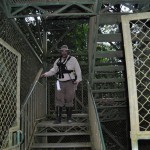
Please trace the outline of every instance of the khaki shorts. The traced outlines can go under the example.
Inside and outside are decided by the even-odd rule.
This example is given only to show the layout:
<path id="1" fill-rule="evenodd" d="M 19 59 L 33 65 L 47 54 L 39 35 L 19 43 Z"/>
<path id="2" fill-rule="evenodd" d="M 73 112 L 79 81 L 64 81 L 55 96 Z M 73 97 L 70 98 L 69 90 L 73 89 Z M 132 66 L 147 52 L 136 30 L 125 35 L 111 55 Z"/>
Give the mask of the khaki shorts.
<path id="1" fill-rule="evenodd" d="M 61 90 L 58 91 L 56 87 L 55 90 L 55 106 L 59 106 L 62 107 L 64 106 L 69 107 L 73 107 L 73 102 L 75 95 L 75 84 L 73 84 L 72 80 L 68 80 L 70 81 L 60 81 L 60 86 Z"/>

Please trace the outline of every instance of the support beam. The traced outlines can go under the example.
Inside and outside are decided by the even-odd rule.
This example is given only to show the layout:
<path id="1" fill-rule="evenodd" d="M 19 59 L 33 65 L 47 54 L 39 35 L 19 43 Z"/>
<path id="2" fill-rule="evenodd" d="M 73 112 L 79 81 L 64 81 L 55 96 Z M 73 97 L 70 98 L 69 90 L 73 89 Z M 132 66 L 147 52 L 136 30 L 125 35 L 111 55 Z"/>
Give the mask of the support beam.
<path id="1" fill-rule="evenodd" d="M 40 62 L 42 64 L 43 63 L 41 59 L 35 51 L 33 47 L 32 46 L 23 33 L 17 24 L 14 20 L 15 19 L 11 19 L 11 20 L 13 24 L 17 30 L 21 35 L 26 42 L 29 46 L 37 58 Z"/>
<path id="2" fill-rule="evenodd" d="M 43 33 L 43 51 L 44 59 L 46 58 L 47 54 L 47 32 L 45 30 Z M 46 61 L 47 60 L 45 60 L 45 61 Z"/>
<path id="3" fill-rule="evenodd" d="M 33 40 L 36 44 L 41 53 L 43 53 L 43 51 L 36 39 L 33 33 L 30 28 L 26 23 L 25 21 L 24 24 L 26 27 L 31 36 Z"/>
<path id="4" fill-rule="evenodd" d="M 94 9 L 93 11 L 93 6 L 95 3 L 96 2 L 91 0 L 81 1 L 71 1 L 65 0 L 67 1 L 45 2 L 41 2 L 43 3 L 36 1 L 36 2 L 31 0 L 31 1 L 26 2 L 22 2 L 22 1 L 18 3 L 11 4 L 11 2 L 10 1 L 10 6 L 11 10 L 15 9 L 15 11 L 14 12 L 10 12 L 10 15 L 8 16 L 12 16 L 9 18 L 18 18 L 31 17 L 35 17 L 39 16 L 48 17 L 65 16 L 76 16 L 80 17 L 83 16 L 87 16 L 96 15 L 96 13 Z M 39 14 L 35 13 L 33 14 L 28 11 L 24 11 L 25 9 L 28 10 L 29 8 L 30 6 L 30 10 L 35 9 L 39 12 L 40 12 Z M 24 12 L 22 16 L 21 12 Z"/>

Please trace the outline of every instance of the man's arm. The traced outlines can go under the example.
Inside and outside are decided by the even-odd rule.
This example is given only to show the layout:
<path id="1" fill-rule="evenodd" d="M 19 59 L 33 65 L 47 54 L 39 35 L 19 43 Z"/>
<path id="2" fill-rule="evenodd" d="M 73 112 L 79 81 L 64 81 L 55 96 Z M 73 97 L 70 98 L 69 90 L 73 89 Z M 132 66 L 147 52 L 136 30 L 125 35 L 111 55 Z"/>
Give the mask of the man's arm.
<path id="1" fill-rule="evenodd" d="M 78 84 L 81 80 L 82 82 L 82 75 L 80 66 L 76 58 L 75 59 L 75 72 L 77 76 L 77 80 L 73 83 Z"/>
<path id="2" fill-rule="evenodd" d="M 49 70 L 49 71 L 42 74 L 41 77 L 46 77 L 55 75 L 58 71 L 58 66 L 57 65 L 58 59 L 57 59 L 54 64 L 53 66 L 54 67 Z"/>

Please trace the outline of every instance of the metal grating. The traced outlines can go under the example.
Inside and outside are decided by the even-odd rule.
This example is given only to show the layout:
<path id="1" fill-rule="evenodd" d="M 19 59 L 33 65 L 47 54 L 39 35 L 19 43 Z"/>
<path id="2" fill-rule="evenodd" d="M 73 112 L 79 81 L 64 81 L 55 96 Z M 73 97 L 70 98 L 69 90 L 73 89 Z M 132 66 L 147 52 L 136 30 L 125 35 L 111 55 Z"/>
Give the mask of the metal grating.
<path id="1" fill-rule="evenodd" d="M 0 118 L 1 118 L 0 123 L 0 149 L 5 147 L 7 143 L 8 130 L 13 126 L 15 125 L 13 124 L 17 125 L 16 123 L 17 115 L 20 103 L 18 87 L 19 85 L 20 76 L 18 76 L 20 71 L 20 55 L 13 50 L 12 48 L 11 52 L 8 48 L 8 45 L 6 48 L 4 45 L 4 41 L 0 40 L 0 93 L 1 91 L 0 98 L 0 113 L 1 111 Z"/>

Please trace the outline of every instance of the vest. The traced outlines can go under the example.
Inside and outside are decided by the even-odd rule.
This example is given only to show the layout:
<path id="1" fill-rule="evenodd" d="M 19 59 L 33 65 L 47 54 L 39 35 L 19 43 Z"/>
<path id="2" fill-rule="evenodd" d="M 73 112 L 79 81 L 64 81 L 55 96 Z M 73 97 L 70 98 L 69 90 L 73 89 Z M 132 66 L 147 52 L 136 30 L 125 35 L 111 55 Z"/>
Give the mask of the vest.
<path id="1" fill-rule="evenodd" d="M 68 70 L 66 66 L 66 63 L 70 60 L 71 56 L 67 57 L 62 63 L 61 61 L 62 57 L 60 57 L 57 63 L 58 69 L 59 71 L 57 73 L 59 79 L 64 78 L 64 74 L 66 73 L 70 74 L 69 73 L 73 72 L 73 70 Z"/>

